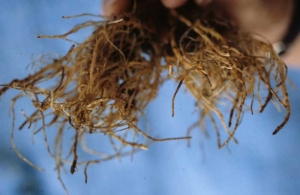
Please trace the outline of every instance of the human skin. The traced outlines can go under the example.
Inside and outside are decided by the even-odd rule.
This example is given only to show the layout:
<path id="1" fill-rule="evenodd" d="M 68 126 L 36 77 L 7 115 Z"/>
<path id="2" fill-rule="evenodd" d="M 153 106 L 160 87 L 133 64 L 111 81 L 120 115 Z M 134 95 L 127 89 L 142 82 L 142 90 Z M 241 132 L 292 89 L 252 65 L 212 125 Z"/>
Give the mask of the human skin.
<path id="1" fill-rule="evenodd" d="M 213 1 L 233 18 L 241 30 L 254 32 L 260 34 L 266 38 L 272 43 L 280 42 L 286 34 L 292 17 L 295 0 L 195 0 L 199 6 L 205 6 Z M 282 58 L 285 62 L 291 66 L 296 66 L 300 69 L 300 34 L 298 36 Z M 104 15 L 108 16 L 120 13 L 123 10 L 129 5 L 130 0 L 103 0 L 102 7 Z M 166 7 L 171 9 L 179 7 L 186 3 L 187 0 L 161 0 Z"/>

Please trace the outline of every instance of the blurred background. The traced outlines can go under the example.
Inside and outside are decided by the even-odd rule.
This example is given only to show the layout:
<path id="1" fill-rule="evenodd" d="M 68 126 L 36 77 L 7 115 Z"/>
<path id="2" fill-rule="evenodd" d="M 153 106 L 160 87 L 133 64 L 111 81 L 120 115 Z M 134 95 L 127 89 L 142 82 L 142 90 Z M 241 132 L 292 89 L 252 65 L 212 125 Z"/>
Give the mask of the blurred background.
<path id="1" fill-rule="evenodd" d="M 189 194 L 208 194 L 249 195 L 256 194 L 289 195 L 298 194 L 300 190 L 300 103 L 300 78 L 300 69 L 289 69 L 289 76 L 296 88 L 289 87 L 289 91 L 292 108 L 292 113 L 290 121 L 276 136 L 272 135 L 273 129 L 283 120 L 284 112 L 279 112 L 270 104 L 264 114 L 245 114 L 241 125 L 236 134 L 239 144 L 230 143 L 227 148 L 218 149 L 216 136 L 213 127 L 209 128 L 209 136 L 205 137 L 198 128 L 192 132 L 191 146 L 187 147 L 187 141 L 175 141 L 151 144 L 149 150 L 136 153 L 133 158 L 125 157 L 90 166 L 88 170 L 88 184 L 84 183 L 83 167 L 78 167 L 78 171 L 72 176 L 69 172 L 69 167 L 65 165 L 66 171 L 61 174 L 70 194 L 109 194 L 113 195 L 122 194 L 170 194 L 174 195 Z M 88 18 L 62 19 L 62 15 L 73 15 L 87 12 L 97 14 L 100 10 L 100 1 L 68 0 L 62 1 L 54 0 L 50 1 L 42 0 L 0 0 L 0 7 L 0 84 L 7 83 L 16 78 L 23 78 L 31 72 L 28 64 L 42 54 L 50 53 L 64 55 L 72 44 L 63 40 L 51 39 L 38 39 L 36 35 L 48 35 L 61 34 Z M 10 105 L 10 99 L 16 95 L 16 91 L 11 90 L 0 98 L 0 125 L 1 129 L 0 144 L 0 194 L 12 195 L 25 194 L 64 194 L 64 190 L 58 180 L 54 162 L 47 152 L 43 139 L 43 134 L 37 134 L 32 143 L 32 131 L 25 128 L 21 131 L 15 130 L 15 139 L 16 145 L 22 154 L 35 164 L 46 170 L 42 172 L 30 167 L 17 156 L 11 146 L 10 137 L 13 115 L 9 115 Z M 152 136 L 162 137 L 173 136 L 184 136 L 188 127 L 195 122 L 198 117 L 197 113 L 193 113 L 194 103 L 191 97 L 181 88 L 176 100 L 175 117 L 171 118 L 171 98 L 178 84 L 169 82 L 163 85 L 158 97 L 150 104 L 146 111 L 149 121 Z M 21 113 L 22 108 L 27 114 L 33 111 L 29 100 L 23 99 L 16 104 L 16 124 L 22 123 L 24 119 Z M 91 28 L 80 32 L 70 37 L 81 41 L 90 34 Z M 102 147 L 98 140 L 94 139 L 88 144 L 93 148 Z M 55 127 L 47 130 L 48 134 L 56 130 Z"/>

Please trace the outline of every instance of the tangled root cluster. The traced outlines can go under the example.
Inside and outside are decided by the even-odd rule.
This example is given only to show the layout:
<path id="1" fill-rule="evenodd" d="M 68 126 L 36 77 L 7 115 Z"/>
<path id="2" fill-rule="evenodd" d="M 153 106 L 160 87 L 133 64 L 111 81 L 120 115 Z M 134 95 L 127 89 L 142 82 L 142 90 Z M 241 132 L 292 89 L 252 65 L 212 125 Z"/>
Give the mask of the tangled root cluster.
<path id="1" fill-rule="evenodd" d="M 40 36 L 40 38 L 60 38 L 68 40 L 68 35 L 72 34 L 83 28 L 93 26 L 95 30 L 83 43 L 73 45 L 66 55 L 43 66 L 40 70 L 24 79 L 16 79 L 0 88 L 0 95 L 11 88 L 20 90 L 21 94 L 12 99 L 13 105 L 20 97 L 27 96 L 32 99 L 32 104 L 36 109 L 24 122 L 20 129 L 27 125 L 42 122 L 41 128 L 37 129 L 36 133 L 54 125 L 58 126 L 54 150 L 51 154 L 56 161 L 58 170 L 66 162 L 62 154 L 62 136 L 66 127 L 71 126 L 75 134 L 73 143 L 70 147 L 70 153 L 73 157 L 70 170 L 73 174 L 79 164 L 99 163 L 102 159 L 78 163 L 77 145 L 84 134 L 101 133 L 110 139 L 116 153 L 105 158 L 109 159 L 122 154 L 121 149 L 128 146 L 133 149 L 147 149 L 147 145 L 135 138 L 141 136 L 154 141 L 164 141 L 190 138 L 191 128 L 185 137 L 158 139 L 151 137 L 146 131 L 139 128 L 137 124 L 144 115 L 145 108 L 157 95 L 160 87 L 166 80 L 173 79 L 179 83 L 173 97 L 172 103 L 173 115 L 175 98 L 179 88 L 183 85 L 193 96 L 200 115 L 198 123 L 205 130 L 205 122 L 208 118 L 214 126 L 218 139 L 218 144 L 220 148 L 226 145 L 232 138 L 235 142 L 234 134 L 240 123 L 244 111 L 254 112 L 253 105 L 258 105 L 259 112 L 263 112 L 270 101 L 276 101 L 286 109 L 286 116 L 272 134 L 276 134 L 288 121 L 290 114 L 290 106 L 285 82 L 287 74 L 287 68 L 274 51 L 271 44 L 257 35 L 240 31 L 213 5 L 204 9 L 199 8 L 190 3 L 177 10 L 167 10 L 157 1 L 150 1 L 146 4 L 136 0 L 127 12 L 109 20 L 103 21 L 88 21 L 77 26 L 65 34 L 56 36 Z M 58 81 L 53 88 L 44 88 L 39 85 L 50 81 Z M 225 141 L 221 141 L 220 128 L 224 129 L 228 135 Z M 250 98 L 248 106 L 245 99 Z M 224 111 L 223 105 L 230 109 Z M 121 143 L 116 146 L 115 141 Z M 27 160 L 17 152 L 26 162 Z"/>

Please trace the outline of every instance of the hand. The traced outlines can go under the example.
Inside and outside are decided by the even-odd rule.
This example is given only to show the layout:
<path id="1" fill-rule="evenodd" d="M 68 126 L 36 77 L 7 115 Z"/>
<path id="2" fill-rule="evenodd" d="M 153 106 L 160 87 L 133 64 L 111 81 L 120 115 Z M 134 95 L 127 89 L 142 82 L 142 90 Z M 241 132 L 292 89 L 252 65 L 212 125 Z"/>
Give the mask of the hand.
<path id="1" fill-rule="evenodd" d="M 117 14 L 128 7 L 130 0 L 103 0 L 102 7 L 103 14 L 107 16 Z M 164 5 L 168 8 L 176 8 L 182 6 L 188 0 L 161 0 Z M 196 1 L 200 6 L 204 6 L 211 2 L 213 0 L 198 0 Z"/>
<path id="2" fill-rule="evenodd" d="M 222 9 L 229 15 L 233 18 L 241 30 L 254 32 L 260 34 L 268 39 L 271 43 L 275 43 L 283 39 L 289 26 L 292 17 L 295 0 L 217 0 L 195 0 L 199 6 L 205 6 L 210 3 L 214 3 Z M 106 16 L 117 14 L 123 11 L 129 6 L 130 0 L 103 0 L 102 8 L 104 15 L 108 15 Z M 300 36 L 298 36 L 288 54 L 283 57 L 286 63 L 299 64 L 300 67 L 300 59 L 298 55 L 300 51 Z M 161 0 L 164 5 L 168 8 L 176 8 L 181 6 L 186 3 L 187 0 Z"/>

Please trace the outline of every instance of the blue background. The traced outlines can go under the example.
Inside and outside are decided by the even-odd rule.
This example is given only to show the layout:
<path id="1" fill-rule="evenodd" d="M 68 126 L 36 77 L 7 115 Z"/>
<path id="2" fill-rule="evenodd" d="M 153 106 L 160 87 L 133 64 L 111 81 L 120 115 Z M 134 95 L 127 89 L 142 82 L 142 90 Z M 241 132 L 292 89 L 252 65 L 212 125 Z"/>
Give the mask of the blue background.
<path id="1" fill-rule="evenodd" d="M 88 170 L 89 180 L 87 184 L 84 183 L 83 167 L 79 167 L 74 175 L 70 175 L 68 165 L 62 176 L 70 194 L 169 194 L 175 195 L 186 194 L 213 194 L 249 195 L 256 194 L 291 195 L 300 193 L 300 103 L 300 94 L 298 90 L 300 86 L 300 70 L 290 69 L 289 74 L 297 89 L 289 88 L 292 110 L 291 119 L 281 132 L 273 137 L 272 132 L 283 118 L 284 112 L 279 113 L 271 104 L 263 114 L 246 114 L 241 125 L 236 134 L 239 144 L 230 143 L 228 147 L 221 150 L 218 149 L 214 130 L 210 129 L 208 139 L 198 130 L 193 131 L 191 146 L 187 147 L 186 141 L 178 141 L 152 144 L 148 151 L 143 151 L 135 154 L 133 160 L 129 157 L 124 157 L 120 160 L 116 159 L 96 165 L 91 165 Z M 63 40 L 49 39 L 36 39 L 37 35 L 46 34 L 61 34 L 87 18 L 67 19 L 61 19 L 62 15 L 73 15 L 86 12 L 98 14 L 100 9 L 100 1 L 68 0 L 62 1 L 54 0 L 50 1 L 42 0 L 0 0 L 0 83 L 8 83 L 14 78 L 22 78 L 29 74 L 31 70 L 26 66 L 41 54 L 55 52 L 62 55 L 66 53 L 72 44 Z M 10 91 L 0 98 L 0 194 L 65 194 L 57 178 L 54 161 L 49 157 L 44 144 L 42 134 L 36 136 L 32 145 L 31 130 L 15 131 L 16 144 L 22 154 L 39 166 L 45 168 L 44 172 L 37 171 L 18 158 L 11 147 L 10 136 L 12 118 L 9 114 L 10 100 L 17 92 Z M 161 137 L 185 135 L 186 130 L 197 118 L 197 114 L 193 114 L 193 100 L 182 88 L 177 96 L 175 117 L 171 118 L 171 99 L 177 85 L 173 82 L 167 82 L 162 88 L 158 97 L 149 106 L 146 111 L 150 122 L 151 135 Z M 21 114 L 21 108 L 27 113 L 33 111 L 29 101 L 24 99 L 17 104 L 17 124 L 21 123 L 24 119 Z M 82 40 L 89 34 L 87 29 L 70 38 Z M 102 147 L 95 138 L 89 143 L 93 148 Z M 55 131 L 52 127 L 48 132 Z"/>

